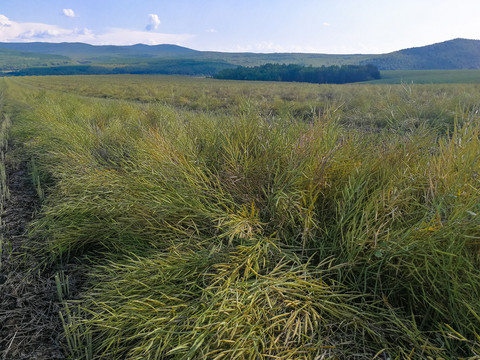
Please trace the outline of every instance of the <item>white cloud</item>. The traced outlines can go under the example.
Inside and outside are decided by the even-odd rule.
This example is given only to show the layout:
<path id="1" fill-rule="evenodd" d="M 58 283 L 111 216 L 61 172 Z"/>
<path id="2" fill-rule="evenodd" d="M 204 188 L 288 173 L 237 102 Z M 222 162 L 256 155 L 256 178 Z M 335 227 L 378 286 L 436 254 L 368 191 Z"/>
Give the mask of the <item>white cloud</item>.
<path id="1" fill-rule="evenodd" d="M 141 43 L 145 44 L 154 45 L 167 43 L 174 44 L 181 44 L 193 38 L 195 35 L 187 34 L 164 34 L 155 32 L 128 30 L 130 29 L 111 28 L 102 33 L 96 33 L 91 30 L 86 28 L 78 29 L 68 29 L 53 25 L 41 23 L 23 23 L 12 21 L 0 13 L 0 42 L 33 42 L 37 41 L 58 42 L 83 42 L 96 45 L 129 45 Z"/>
<path id="2" fill-rule="evenodd" d="M 217 33 L 217 30 L 212 28 L 211 29 L 207 29 L 206 32 L 209 33 Z"/>
<path id="3" fill-rule="evenodd" d="M 161 23 L 157 14 L 149 14 L 148 16 L 149 20 L 149 24 L 146 26 L 146 30 L 149 31 L 157 30 L 160 24 Z"/>
<path id="4" fill-rule="evenodd" d="M 326 22 L 323 22 L 323 26 L 328 27 L 330 26 L 330 23 Z"/>
<path id="5" fill-rule="evenodd" d="M 12 42 L 16 41 L 20 42 L 37 41 L 67 41 L 74 38 L 79 40 L 75 41 L 85 41 L 89 39 L 86 30 L 70 29 L 65 29 L 55 25 L 39 23 L 21 23 L 10 20 L 5 16 L 0 14 L 0 41 L 8 42 Z"/>
<path id="6" fill-rule="evenodd" d="M 0 30 L 4 31 L 4 28 L 7 28 L 12 26 L 12 22 L 5 16 L 1 14 L 0 15 Z"/>
<path id="7" fill-rule="evenodd" d="M 76 17 L 76 15 L 74 11 L 75 10 L 69 9 L 64 9 L 62 10 L 63 14 L 64 15 L 68 17 Z"/>

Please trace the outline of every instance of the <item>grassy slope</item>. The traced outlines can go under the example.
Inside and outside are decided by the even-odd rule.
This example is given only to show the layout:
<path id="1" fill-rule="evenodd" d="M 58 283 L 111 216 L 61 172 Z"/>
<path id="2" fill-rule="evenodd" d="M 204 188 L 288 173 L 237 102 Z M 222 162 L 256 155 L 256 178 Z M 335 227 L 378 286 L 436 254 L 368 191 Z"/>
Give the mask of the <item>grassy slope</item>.
<path id="1" fill-rule="evenodd" d="M 325 86 L 296 84 L 245 83 L 184 78 L 123 76 L 119 77 L 72 77 L 8 79 L 9 99 L 29 104 L 28 110 L 15 116 L 13 137 L 24 144 L 25 157 L 33 157 L 40 171 L 36 181 L 49 195 L 31 231 L 42 255 L 54 263 L 70 256 L 84 256 L 89 278 L 79 300 L 66 300 L 64 313 L 67 344 L 74 359 L 172 359 L 351 358 L 454 358 L 480 355 L 480 287 L 478 230 L 480 226 L 479 191 L 480 152 L 478 116 L 478 88 L 466 85 L 448 86 Z"/>

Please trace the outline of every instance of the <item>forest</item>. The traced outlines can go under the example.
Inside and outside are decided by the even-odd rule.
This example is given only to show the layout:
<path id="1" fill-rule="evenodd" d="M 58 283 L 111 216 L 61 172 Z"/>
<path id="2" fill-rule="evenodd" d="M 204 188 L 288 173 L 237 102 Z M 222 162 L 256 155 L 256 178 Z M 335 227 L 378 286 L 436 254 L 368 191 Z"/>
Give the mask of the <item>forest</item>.
<path id="1" fill-rule="evenodd" d="M 370 64 L 364 65 L 320 66 L 322 67 L 305 66 L 294 64 L 284 65 L 286 64 L 274 64 L 270 63 L 264 65 L 252 67 L 246 67 L 240 66 L 234 69 L 224 69 L 213 77 L 217 79 L 246 80 L 300 82 L 330 84 L 341 84 L 365 81 L 381 78 L 380 72 L 376 66 Z"/>

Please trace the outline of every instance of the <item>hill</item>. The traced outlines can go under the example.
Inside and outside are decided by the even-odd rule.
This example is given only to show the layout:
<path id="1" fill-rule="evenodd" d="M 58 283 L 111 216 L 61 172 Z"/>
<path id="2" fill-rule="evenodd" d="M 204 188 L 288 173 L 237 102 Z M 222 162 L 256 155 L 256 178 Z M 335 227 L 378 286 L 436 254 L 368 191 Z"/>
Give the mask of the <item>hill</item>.
<path id="1" fill-rule="evenodd" d="M 38 70 L 33 68 L 69 65 L 67 69 L 56 69 L 55 72 L 73 71 L 77 73 L 85 71 L 74 66 L 90 65 L 88 73 L 110 73 L 114 67 L 116 73 L 169 73 L 199 75 L 210 75 L 229 67 L 244 66 L 260 66 L 268 63 L 293 64 L 318 67 L 336 65 L 358 65 L 373 64 L 381 70 L 427 70 L 450 69 L 480 69 L 480 40 L 455 39 L 431 45 L 401 50 L 386 54 L 374 55 L 370 54 L 349 54 L 345 55 L 296 53 L 235 53 L 199 51 L 175 45 L 164 44 L 151 46 L 142 44 L 128 46 L 98 46 L 81 43 L 0 43 L 0 72 L 22 71 L 18 74 L 47 74 L 48 70 Z M 184 64 L 189 66 L 188 70 L 183 69 Z M 177 61 L 178 66 L 173 65 Z"/>
<path id="2" fill-rule="evenodd" d="M 215 61 L 243 66 L 255 66 L 270 63 L 280 63 L 319 66 L 358 64 L 362 60 L 367 59 L 369 55 L 341 55 L 298 53 L 236 53 L 205 51 L 199 51 L 180 46 L 167 44 L 153 45 L 136 44 L 131 46 L 93 45 L 82 43 L 49 43 L 36 42 L 32 43 L 0 43 L 0 49 L 4 49 L 50 55 L 56 54 L 68 57 L 74 61 L 83 64 L 87 63 L 106 64 L 130 64 L 138 62 L 147 62 L 165 58 L 190 59 L 201 61 Z"/>
<path id="3" fill-rule="evenodd" d="M 370 63 L 375 65 L 381 70 L 425 70 L 448 69 L 480 69 L 480 40 L 457 39 L 447 41 L 431 45 L 406 49 L 378 56 L 373 56 L 361 62 L 364 63 Z"/>
<path id="4" fill-rule="evenodd" d="M 165 44 L 151 46 L 142 44 L 138 44 L 130 46 L 116 46 L 112 45 L 98 46 L 82 43 L 51 43 L 36 42 L 32 43 L 0 43 L 0 48 L 40 54 L 57 55 L 65 56 L 79 62 L 94 61 L 105 61 L 105 59 L 132 58 L 169 57 L 187 57 L 194 56 L 198 51 L 175 45 Z"/>

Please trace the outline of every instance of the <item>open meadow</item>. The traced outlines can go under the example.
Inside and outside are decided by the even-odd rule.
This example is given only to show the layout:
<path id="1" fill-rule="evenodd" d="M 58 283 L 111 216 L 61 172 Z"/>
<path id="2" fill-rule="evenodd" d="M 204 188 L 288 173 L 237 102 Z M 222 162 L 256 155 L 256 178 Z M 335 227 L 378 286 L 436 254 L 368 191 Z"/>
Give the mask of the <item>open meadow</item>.
<path id="1" fill-rule="evenodd" d="M 38 265 L 33 271 L 51 274 L 63 329 L 58 335 L 67 359 L 226 359 L 480 359 L 480 84 L 407 85 L 330 85 L 228 81 L 189 77 L 124 75 L 120 76 L 70 76 L 1 78 L 0 82 L 2 162 L 12 171 L 26 165 L 38 203 L 23 252 Z M 7 198 L 5 168 L 1 167 L 1 202 Z M 0 238 L 4 250 L 13 239 Z"/>
<path id="2" fill-rule="evenodd" d="M 374 80 L 367 82 L 370 84 L 400 84 L 404 83 L 409 84 L 478 84 L 480 81 L 480 70 L 476 69 L 467 69 L 445 70 L 400 70 L 382 71 L 382 78 L 378 80 Z"/>

